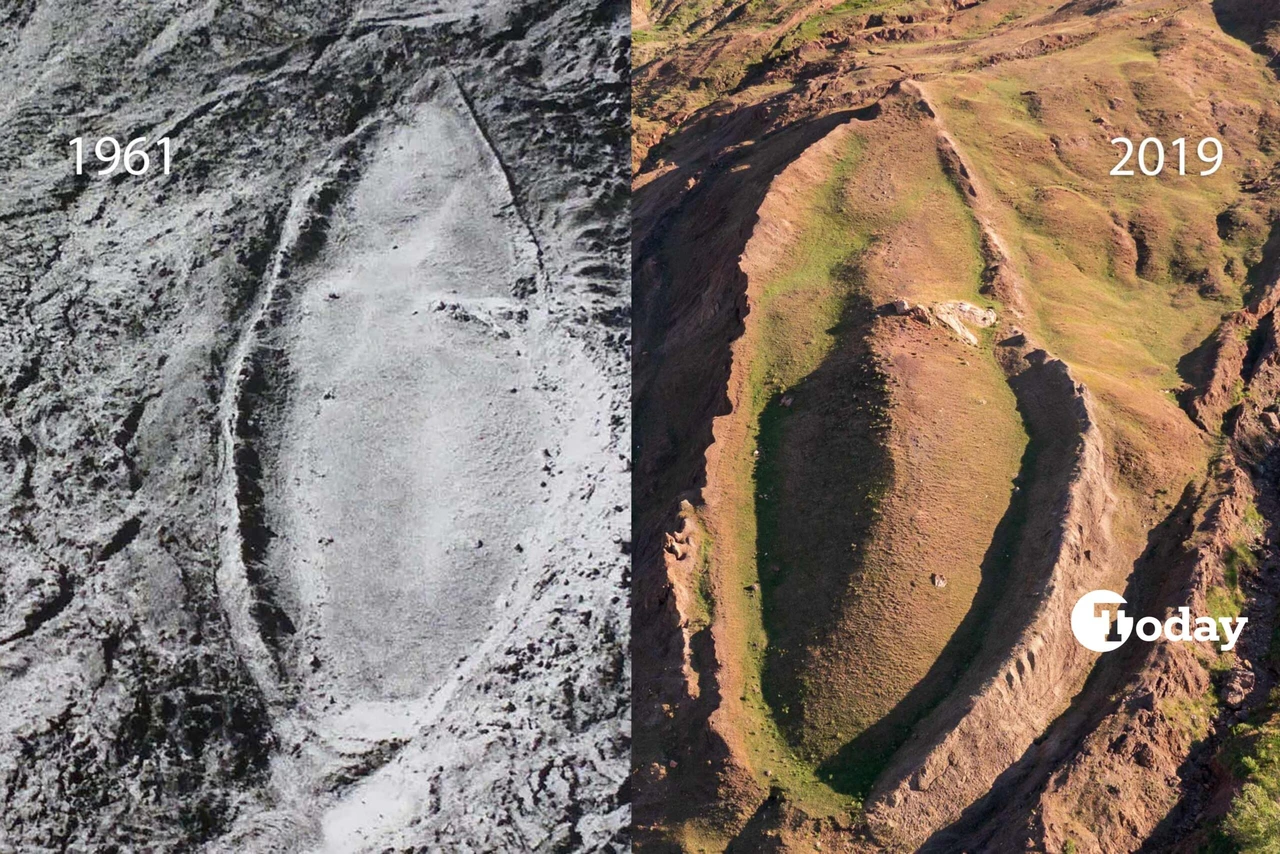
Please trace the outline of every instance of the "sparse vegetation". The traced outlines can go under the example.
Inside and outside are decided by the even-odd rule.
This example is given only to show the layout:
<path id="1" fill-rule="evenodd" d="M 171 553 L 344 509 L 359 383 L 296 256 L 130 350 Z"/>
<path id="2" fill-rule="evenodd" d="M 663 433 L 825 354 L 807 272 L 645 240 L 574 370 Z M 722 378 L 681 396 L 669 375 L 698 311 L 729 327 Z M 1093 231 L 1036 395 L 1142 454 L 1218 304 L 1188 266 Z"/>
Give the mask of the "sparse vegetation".
<path id="1" fill-rule="evenodd" d="M 1003 376 L 990 355 L 991 334 L 972 352 L 942 333 L 935 344 L 898 337 L 913 327 L 876 329 L 874 307 L 903 292 L 915 299 L 965 298 L 982 303 L 977 229 L 956 190 L 940 171 L 929 126 L 922 122 L 909 164 L 889 167 L 911 184 L 880 205 L 866 205 L 871 181 L 905 151 L 880 147 L 872 154 L 860 134 L 850 134 L 827 179 L 801 208 L 787 213 L 796 235 L 767 276 L 759 277 L 747 380 L 753 423 L 742 458 L 756 461 L 739 478 L 732 519 L 733 554 L 755 557 L 720 566 L 728 579 L 722 598 L 759 583 L 760 597 L 740 596 L 751 664 L 740 699 L 751 712 L 748 743 L 770 782 L 808 803 L 845 803 L 862 794 L 913 724 L 952 684 L 946 676 L 898 707 L 953 635 L 983 577 L 982 558 L 1008 498 L 1009 478 L 1017 469 L 1026 438 Z M 889 393 L 887 362 L 897 351 L 942 346 L 959 357 L 938 361 L 940 373 L 920 377 L 939 397 L 898 399 Z M 916 223 L 927 210 L 937 252 L 886 277 L 881 242 L 920 239 Z M 941 518 L 976 487 L 994 500 L 962 532 L 948 524 L 944 532 L 910 521 L 911 512 L 937 507 Z M 890 639 L 870 616 L 913 594 L 919 603 L 903 616 L 906 654 L 892 664 L 873 652 Z M 901 431 L 928 425 L 938 452 L 925 461 L 890 459 L 896 424 Z M 962 663 L 982 635 L 955 636 L 948 655 Z M 927 582 L 931 566 L 951 578 L 946 597 Z M 976 415 L 936 421 L 938 414 L 958 410 Z M 835 645 L 840 657 L 814 654 L 826 644 Z M 864 736 L 891 710 L 896 718 Z"/>
<path id="2" fill-rule="evenodd" d="M 927 714 L 972 672 L 975 651 L 991 637 L 992 602 L 1011 605 L 1001 580 L 1025 569 L 1017 546 L 1025 530 L 1049 537 L 1061 496 L 1045 495 L 1039 469 L 1059 448 L 1033 446 L 1001 366 L 999 340 L 1025 338 L 1068 364 L 1097 426 L 1107 487 L 1103 554 L 1081 547 L 1094 586 L 1163 598 L 1182 544 L 1163 540 L 1182 523 L 1178 497 L 1200 502 L 1188 484 L 1223 483 L 1239 462 L 1234 440 L 1187 417 L 1215 368 L 1223 316 L 1261 293 L 1277 253 L 1268 150 L 1279 146 L 1273 82 L 1258 58 L 1223 34 L 1214 15 L 1221 3 L 1139 10 L 1034 0 L 966 5 L 848 0 L 831 5 L 764 1 L 657 15 L 647 35 L 637 110 L 647 136 L 664 135 L 662 167 L 641 177 L 675 187 L 687 163 L 690 192 L 665 191 L 698 212 L 718 169 L 736 177 L 764 160 L 756 154 L 810 120 L 833 121 L 902 80 L 826 159 L 810 156 L 818 133 L 777 160 L 804 167 L 775 179 L 742 266 L 750 278 L 746 332 L 734 343 L 733 412 L 718 421 L 711 553 L 719 647 L 733 691 L 716 722 L 756 784 L 809 817 L 854 809 L 881 777 L 891 758 L 917 759 L 900 749 Z M 1049 773 L 1060 775 L 1036 797 L 1058 802 L 1053 838 L 1069 853 L 1090 848 L 1095 827 L 1146 833 L 1162 820 L 1167 781 L 1157 772 L 1135 789 L 1082 778 L 1133 753 L 1117 740 L 1140 704 L 1116 687 L 1112 708 L 1093 707 L 1088 685 L 1069 708 L 1040 709 L 1052 727 L 1102 720 L 1105 742 L 1070 733 L 1073 761 Z M 1113 136 L 1221 137 L 1228 155 L 1219 173 L 1114 179 Z M 916 305 L 960 298 L 997 309 L 1003 322 L 968 349 L 936 328 L 883 311 L 899 296 Z M 1262 518 L 1250 507 L 1205 608 L 1214 617 L 1238 617 L 1253 573 Z M 1196 697 L 1171 687 L 1156 717 L 1171 750 L 1207 743 L 1222 708 L 1213 688 Z M 1261 759 L 1221 835 L 1243 851 L 1277 830 Z M 983 199 L 955 187 L 939 167 L 938 129 L 952 137 Z M 1255 412 L 1261 393 L 1246 380 L 1215 379 L 1213 404 Z M 744 850 L 765 833 L 792 851 L 743 795 Z M 1223 543 L 1197 503 L 1188 505 L 1193 546 Z M 1197 652 L 1221 691 L 1242 658 Z M 1250 326 L 1223 347 L 1256 359 L 1265 336 Z M 985 277 L 1001 295 L 1012 272 L 1023 302 L 1000 307 L 981 291 Z M 943 814 L 939 790 L 908 783 L 896 791 Z M 1029 658 L 1001 676 L 1016 698 L 1029 672 L 1046 672 Z M 1012 612 L 1033 611 L 1041 590 L 1018 590 Z M 878 797 L 867 816 L 909 814 Z M 1000 247 L 983 244 L 976 216 Z M 1003 256 L 1005 270 L 984 269 L 986 261 Z M 1017 815 L 1017 827 L 1051 826 Z M 1141 804 L 1118 803 L 1141 789 Z"/>
<path id="3" fill-rule="evenodd" d="M 1242 783 L 1220 828 L 1219 846 L 1222 850 L 1250 854 L 1274 854 L 1280 850 L 1280 715 L 1280 691 L 1273 691 L 1266 706 L 1255 715 L 1253 722 L 1238 724 L 1233 728 L 1230 740 L 1223 752 L 1232 772 Z"/>

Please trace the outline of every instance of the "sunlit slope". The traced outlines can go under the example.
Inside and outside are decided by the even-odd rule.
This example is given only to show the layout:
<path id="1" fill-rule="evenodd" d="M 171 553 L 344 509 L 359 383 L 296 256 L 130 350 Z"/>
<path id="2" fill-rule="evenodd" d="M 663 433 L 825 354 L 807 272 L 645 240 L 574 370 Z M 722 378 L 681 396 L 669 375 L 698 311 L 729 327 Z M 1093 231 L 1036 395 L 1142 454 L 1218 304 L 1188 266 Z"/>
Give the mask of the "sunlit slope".
<path id="1" fill-rule="evenodd" d="M 1202 458 L 1202 440 L 1177 406 L 1176 394 L 1198 379 L 1197 348 L 1215 329 L 1223 313 L 1240 305 L 1258 283 L 1249 273 L 1258 263 L 1270 229 L 1242 189 L 1274 155 L 1280 114 L 1266 98 L 1261 75 L 1237 73 L 1253 64 L 1245 47 L 1213 34 L 1212 27 L 1190 28 L 1179 20 L 1146 32 L 1112 31 L 1068 51 L 928 81 L 934 104 L 997 202 L 998 226 L 1025 277 L 1031 316 L 1025 319 L 1055 353 L 1073 366 L 1102 402 L 1111 425 L 1120 481 L 1149 496 L 1180 485 Z M 1163 139 L 1167 168 L 1158 176 L 1111 176 L 1123 152 L 1110 138 Z M 1207 178 L 1195 150 L 1205 137 L 1221 138 L 1225 153 L 1223 166 Z M 1177 175 L 1176 138 L 1187 139 L 1186 176 Z"/>
<path id="2" fill-rule="evenodd" d="M 803 850 L 830 828 L 794 818 L 826 816 L 870 798 L 868 836 L 877 846 L 898 784 L 914 789 L 903 838 L 915 846 L 957 820 L 1069 710 L 1085 722 L 1103 714 L 1082 691 L 1092 666 L 1050 640 L 1058 603 L 1076 584 L 1153 590 L 1151 554 L 1168 547 L 1166 519 L 1189 484 L 1204 484 L 1223 448 L 1223 415 L 1249 395 L 1248 373 L 1270 334 L 1242 324 L 1223 375 L 1223 319 L 1264 293 L 1280 247 L 1273 197 L 1280 140 L 1276 77 L 1219 2 L 1177 5 L 1146 0 L 859 3 L 654 6 L 638 35 L 636 185 L 646 238 L 640 257 L 661 245 L 661 299 L 739 311 L 725 406 L 717 399 L 705 470 L 689 472 L 687 497 L 708 531 L 702 554 L 714 651 L 706 665 L 722 692 L 707 726 L 725 741 L 733 770 L 751 777 L 758 799 L 740 782 L 698 839 L 734 839 L 748 851 L 778 831 L 782 850 Z M 720 216 L 734 181 L 762 183 L 749 166 L 790 143 L 782 133 L 838 118 L 848 123 L 796 146 L 764 197 L 742 193 L 743 208 L 757 212 L 754 233 L 724 261 L 742 272 L 745 312 L 734 282 L 697 301 L 667 294 L 699 293 L 709 280 L 682 274 L 680 248 L 661 242 L 667 224 Z M 962 721 L 968 699 L 1014 689 L 1025 667 L 1038 678 L 1017 738 L 994 739 L 981 767 L 945 772 L 969 782 L 952 788 L 911 784 L 913 761 L 945 763 L 945 735 L 987 726 L 995 717 Z M 890 309 L 898 298 L 927 306 L 959 299 L 996 311 L 1000 322 L 967 344 L 954 331 Z M 1160 174 L 1111 175 L 1124 150 L 1114 137 L 1161 140 L 1165 160 Z M 1221 141 L 1222 163 L 1210 176 L 1196 149 L 1208 137 Z M 661 341 L 665 370 L 684 377 L 678 336 Z M 1091 509 L 1080 505 L 1078 446 L 1087 448 Z M 1083 512 L 1092 528 L 1074 551 L 1065 545 Z M 1038 434 L 1059 444 L 1037 465 Z M 1186 140 L 1183 176 L 1174 139 Z M 999 276 L 1016 279 L 1016 300 Z"/>
<path id="3" fill-rule="evenodd" d="M 766 693 L 787 735 L 839 790 L 860 794 L 919 716 L 941 698 L 979 641 L 991 595 L 959 635 L 983 578 L 997 587 L 1004 566 L 987 554 L 1008 502 L 1026 440 L 1011 392 L 991 355 L 989 337 L 972 347 L 948 330 L 880 312 L 897 298 L 925 304 L 956 300 L 987 304 L 979 292 L 983 267 L 974 220 L 938 163 L 930 121 L 909 99 L 887 100 L 879 117 L 859 128 L 860 151 L 838 193 L 860 247 L 829 275 L 854 287 L 830 351 L 816 368 L 801 377 L 773 376 L 767 388 L 778 395 L 762 413 L 761 462 L 757 469 L 758 552 L 769 646 L 764 665 Z M 765 326 L 793 319 L 781 299 L 765 308 Z M 798 334 L 772 336 L 771 356 L 783 358 Z M 879 476 L 858 488 L 870 470 Z"/>
<path id="4" fill-rule="evenodd" d="M 914 722 L 944 695 L 978 644 L 1005 566 L 990 548 L 1007 509 L 1026 440 L 1012 394 L 991 355 L 989 335 L 974 347 L 941 327 L 880 312 L 897 297 L 924 304 L 953 300 L 988 303 L 979 293 L 983 266 L 973 217 L 938 163 L 930 118 L 905 96 L 888 103 L 876 118 L 842 127 L 775 180 L 741 264 L 749 279 L 747 329 L 733 350 L 739 406 L 718 421 L 705 516 L 716 538 L 709 554 L 721 631 L 719 649 L 742 689 L 726 690 L 725 703 L 743 707 L 722 717 L 742 735 L 759 774 L 792 787 L 794 795 L 827 802 L 813 775 L 839 793 L 860 795 Z M 973 600 L 985 577 L 988 588 L 978 613 Z"/>

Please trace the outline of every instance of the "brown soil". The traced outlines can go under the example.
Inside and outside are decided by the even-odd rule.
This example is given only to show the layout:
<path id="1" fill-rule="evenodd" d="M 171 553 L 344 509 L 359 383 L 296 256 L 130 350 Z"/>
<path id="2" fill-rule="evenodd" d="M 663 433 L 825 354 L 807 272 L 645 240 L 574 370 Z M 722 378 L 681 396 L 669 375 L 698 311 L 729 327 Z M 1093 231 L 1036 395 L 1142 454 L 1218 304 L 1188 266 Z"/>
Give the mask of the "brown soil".
<path id="1" fill-rule="evenodd" d="M 1274 441 L 1271 427 L 1277 150 L 1271 17 L 1244 3 L 1220 2 L 1175 10 L 1155 2 L 987 2 L 879 4 L 874 12 L 783 8 L 756 28 L 753 10 L 706 20 L 651 50 L 635 107 L 648 135 L 635 163 L 637 295 L 636 815 L 641 849 L 708 850 L 1155 850 L 1207 841 L 1240 784 L 1217 755 L 1236 710 L 1217 703 L 1219 655 L 1208 648 L 1137 644 L 1100 658 L 1075 643 L 1067 615 L 1081 592 L 1100 587 L 1121 591 L 1141 614 L 1186 604 L 1199 612 L 1236 595 L 1262 632 L 1274 597 L 1263 583 L 1226 574 L 1255 510 L 1272 519 L 1264 488 Z M 1110 136 L 1220 136 L 1229 164 L 1212 179 L 1110 180 Z M 840 186 L 850 266 L 832 270 L 827 295 L 845 293 L 839 321 L 808 344 L 801 335 L 829 297 L 795 286 L 794 266 L 835 240 L 811 208 L 825 186 Z M 975 351 L 940 328 L 884 311 L 897 296 L 922 304 L 955 297 L 969 270 L 1001 321 Z M 1238 658 L 1260 673 L 1245 710 L 1265 697 L 1266 644 L 1246 633 Z M 929 200 L 931 172 L 961 201 L 959 218 Z M 672 33 L 673 10 L 648 10 L 653 26 Z M 891 639 L 874 620 L 886 614 L 908 630 Z M 1007 418 L 1024 438 L 1009 448 Z"/>

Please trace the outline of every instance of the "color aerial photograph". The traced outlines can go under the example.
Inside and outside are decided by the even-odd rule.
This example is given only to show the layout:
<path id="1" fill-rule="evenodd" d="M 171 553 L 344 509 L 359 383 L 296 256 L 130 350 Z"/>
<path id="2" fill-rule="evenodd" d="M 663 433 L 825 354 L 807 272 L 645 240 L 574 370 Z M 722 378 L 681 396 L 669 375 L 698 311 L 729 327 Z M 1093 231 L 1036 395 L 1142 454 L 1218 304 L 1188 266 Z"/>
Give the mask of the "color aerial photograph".
<path id="1" fill-rule="evenodd" d="M 649 852 L 1274 852 L 1280 850 L 1280 527 L 1280 3 L 1261 0 L 633 0 L 632 144 L 635 445 L 633 647 L 635 850 Z"/>

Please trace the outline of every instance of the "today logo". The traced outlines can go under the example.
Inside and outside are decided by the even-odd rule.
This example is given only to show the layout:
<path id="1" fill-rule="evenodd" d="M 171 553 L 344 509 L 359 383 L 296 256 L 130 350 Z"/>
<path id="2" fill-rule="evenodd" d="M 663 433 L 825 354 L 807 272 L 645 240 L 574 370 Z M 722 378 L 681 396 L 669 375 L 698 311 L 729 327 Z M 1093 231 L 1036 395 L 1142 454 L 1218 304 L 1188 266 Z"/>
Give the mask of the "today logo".
<path id="1" fill-rule="evenodd" d="M 1071 617 L 1071 628 L 1078 642 L 1086 648 L 1096 652 L 1107 652 L 1119 648 L 1135 633 L 1140 640 L 1150 642 L 1162 636 L 1169 641 L 1207 641 L 1220 642 L 1225 635 L 1222 651 L 1232 651 L 1247 621 L 1245 617 L 1232 618 L 1190 617 L 1190 608 L 1180 607 L 1177 614 L 1161 622 L 1157 617 L 1147 616 L 1136 620 L 1125 613 L 1126 600 L 1117 593 L 1107 590 L 1094 590 L 1083 595 L 1074 606 Z"/>

